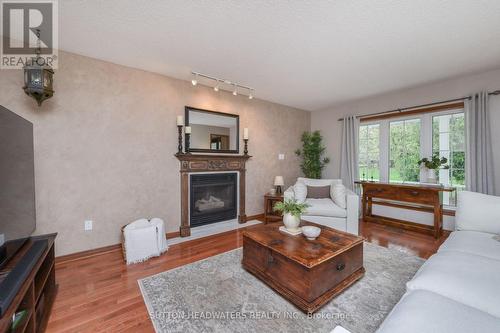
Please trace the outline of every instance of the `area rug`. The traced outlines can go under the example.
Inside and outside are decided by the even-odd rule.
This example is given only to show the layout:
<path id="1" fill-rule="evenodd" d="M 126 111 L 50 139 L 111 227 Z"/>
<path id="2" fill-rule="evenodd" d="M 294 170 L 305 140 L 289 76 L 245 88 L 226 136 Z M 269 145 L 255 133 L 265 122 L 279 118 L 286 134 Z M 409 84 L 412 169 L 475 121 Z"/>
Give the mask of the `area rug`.
<path id="1" fill-rule="evenodd" d="M 294 306 L 241 267 L 242 249 L 238 249 L 139 280 L 138 282 L 151 319 L 157 332 L 312 332 L 329 332 L 338 324 L 356 333 L 374 332 L 405 291 L 405 285 L 423 263 L 423 259 L 399 251 L 365 243 L 364 248 L 364 265 L 366 272 L 364 277 L 311 316 L 303 313 Z"/>

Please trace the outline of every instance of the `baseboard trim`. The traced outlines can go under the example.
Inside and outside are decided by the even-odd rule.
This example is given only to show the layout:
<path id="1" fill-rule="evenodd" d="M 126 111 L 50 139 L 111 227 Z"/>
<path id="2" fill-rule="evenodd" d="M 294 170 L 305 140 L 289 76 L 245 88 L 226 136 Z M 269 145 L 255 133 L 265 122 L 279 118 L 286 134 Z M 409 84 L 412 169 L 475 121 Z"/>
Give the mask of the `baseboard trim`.
<path id="1" fill-rule="evenodd" d="M 178 231 L 174 232 L 166 233 L 166 238 L 168 239 L 180 237 L 180 231 Z"/>
<path id="2" fill-rule="evenodd" d="M 264 218 L 264 213 L 259 214 L 255 215 L 247 216 L 245 222 L 253 220 L 263 220 Z"/>
<path id="3" fill-rule="evenodd" d="M 112 252 L 117 251 L 121 251 L 121 244 L 114 244 L 112 245 L 106 246 L 89 250 L 77 252 L 71 254 L 59 256 L 55 258 L 55 264 L 58 265 L 74 261 L 93 257 Z"/>
<path id="4" fill-rule="evenodd" d="M 120 243 L 88 250 L 77 252 L 71 254 L 59 256 L 55 258 L 56 265 L 59 265 L 77 260 L 85 259 L 116 251 L 121 251 L 122 244 Z M 166 233 L 166 238 L 169 239 L 180 237 L 180 230 L 179 231 Z M 264 214 L 256 214 L 258 215 L 247 216 L 246 221 L 255 220 L 255 219 L 259 220 L 264 218 Z"/>
<path id="5" fill-rule="evenodd" d="M 116 251 L 121 250 L 122 246 L 120 243 L 88 250 L 77 252 L 71 254 L 59 256 L 55 258 L 57 264 L 61 264 L 78 260 L 89 258 Z M 169 239 L 179 237 L 181 233 L 175 232 L 166 233 L 166 238 Z"/>

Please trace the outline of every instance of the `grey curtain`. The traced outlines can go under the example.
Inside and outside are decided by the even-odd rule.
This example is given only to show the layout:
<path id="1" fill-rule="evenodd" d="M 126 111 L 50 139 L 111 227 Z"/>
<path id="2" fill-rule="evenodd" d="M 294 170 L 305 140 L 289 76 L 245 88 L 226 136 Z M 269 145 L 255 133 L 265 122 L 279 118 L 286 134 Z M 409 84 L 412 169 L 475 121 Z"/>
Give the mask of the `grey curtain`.
<path id="1" fill-rule="evenodd" d="M 340 175 L 343 183 L 348 189 L 354 190 L 354 182 L 358 177 L 358 142 L 359 120 L 353 116 L 343 117 L 342 125 L 342 129 L 340 171 Z"/>
<path id="2" fill-rule="evenodd" d="M 470 100 L 465 102 L 466 128 L 466 188 L 471 191 L 489 194 L 494 194 L 492 148 L 492 144 L 490 128 L 489 99 L 488 92 L 481 92 L 472 95 Z"/>

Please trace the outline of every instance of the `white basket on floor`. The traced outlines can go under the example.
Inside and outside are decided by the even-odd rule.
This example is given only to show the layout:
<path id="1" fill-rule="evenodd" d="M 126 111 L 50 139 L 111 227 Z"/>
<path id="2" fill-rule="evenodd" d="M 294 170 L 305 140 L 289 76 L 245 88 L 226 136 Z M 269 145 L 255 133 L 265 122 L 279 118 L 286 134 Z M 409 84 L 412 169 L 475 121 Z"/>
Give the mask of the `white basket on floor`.
<path id="1" fill-rule="evenodd" d="M 154 218 L 149 221 L 146 219 L 139 219 L 123 227 L 122 228 L 122 249 L 125 260 L 127 264 L 131 264 L 145 261 L 150 258 L 159 256 L 166 251 L 168 247 L 164 230 L 164 221 L 158 218 Z"/>

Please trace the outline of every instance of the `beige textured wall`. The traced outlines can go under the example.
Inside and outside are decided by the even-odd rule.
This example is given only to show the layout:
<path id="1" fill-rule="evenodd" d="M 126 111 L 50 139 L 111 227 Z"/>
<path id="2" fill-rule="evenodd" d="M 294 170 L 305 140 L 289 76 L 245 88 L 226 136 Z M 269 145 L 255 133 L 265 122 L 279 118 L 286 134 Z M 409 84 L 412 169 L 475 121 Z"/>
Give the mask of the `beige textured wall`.
<path id="1" fill-rule="evenodd" d="M 179 166 L 177 159 L 173 156 L 177 148 L 176 115 L 183 115 L 185 105 L 240 115 L 240 128 L 248 127 L 250 132 L 249 152 L 254 157 L 247 163 L 247 215 L 263 213 L 263 193 L 271 187 L 275 175 L 283 175 L 288 186 L 299 173 L 298 161 L 292 152 L 300 145 L 300 133 L 310 129 L 310 113 L 257 99 L 249 100 L 243 96 L 234 96 L 225 92 L 216 93 L 208 87 L 193 87 L 190 83 L 77 55 L 60 52 L 60 66 L 55 75 L 55 96 L 38 108 L 34 100 L 27 97 L 22 90 L 22 72 L 17 70 L 0 71 L 0 104 L 21 115 L 34 123 L 35 146 L 35 169 L 37 193 L 37 233 L 58 232 L 57 255 L 61 255 L 118 243 L 120 239 L 120 227 L 136 218 L 157 216 L 166 220 L 167 232 L 177 231 L 180 223 Z M 83 230 L 84 219 L 94 220 L 94 230 L 88 233 Z M 286 159 L 280 162 L 277 157 L 278 153 L 286 153 Z"/>

